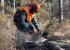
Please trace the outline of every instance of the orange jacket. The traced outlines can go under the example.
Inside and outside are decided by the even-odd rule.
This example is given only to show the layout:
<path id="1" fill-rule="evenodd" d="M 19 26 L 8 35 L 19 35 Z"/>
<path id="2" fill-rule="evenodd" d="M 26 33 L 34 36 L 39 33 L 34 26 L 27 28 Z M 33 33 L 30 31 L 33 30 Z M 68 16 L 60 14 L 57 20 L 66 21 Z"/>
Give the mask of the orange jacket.
<path id="1" fill-rule="evenodd" d="M 31 14 L 29 11 L 30 7 L 28 6 L 21 6 L 17 8 L 22 11 L 25 10 L 27 12 L 27 16 L 26 20 L 29 22 L 31 22 L 32 18 L 33 20 L 34 14 Z"/>

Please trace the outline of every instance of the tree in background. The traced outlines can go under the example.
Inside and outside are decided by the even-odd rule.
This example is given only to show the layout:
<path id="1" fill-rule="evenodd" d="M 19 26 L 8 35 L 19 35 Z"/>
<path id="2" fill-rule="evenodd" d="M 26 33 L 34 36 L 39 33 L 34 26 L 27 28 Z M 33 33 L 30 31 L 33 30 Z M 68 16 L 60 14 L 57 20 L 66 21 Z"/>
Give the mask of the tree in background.
<path id="1" fill-rule="evenodd" d="M 63 0 L 59 0 L 59 22 L 60 24 L 63 19 Z"/>
<path id="2" fill-rule="evenodd" d="M 2 12 L 0 13 L 4 13 L 4 0 L 1 0 L 1 6 Z"/>
<path id="3" fill-rule="evenodd" d="M 15 1 L 15 0 L 13 0 L 14 12 L 15 10 L 15 6 L 16 8 Z"/>

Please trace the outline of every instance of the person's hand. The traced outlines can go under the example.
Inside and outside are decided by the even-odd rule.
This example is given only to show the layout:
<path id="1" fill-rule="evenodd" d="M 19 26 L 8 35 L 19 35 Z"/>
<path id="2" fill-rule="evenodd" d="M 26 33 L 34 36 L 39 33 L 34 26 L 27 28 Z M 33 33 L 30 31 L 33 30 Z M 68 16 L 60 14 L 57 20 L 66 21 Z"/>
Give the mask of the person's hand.
<path id="1" fill-rule="evenodd" d="M 34 42 L 35 41 L 39 39 L 42 35 L 42 32 L 37 32 L 33 37 Z"/>
<path id="2" fill-rule="evenodd" d="M 43 33 L 42 32 L 42 31 L 38 31 L 38 33 L 41 37 Z"/>
<path id="3" fill-rule="evenodd" d="M 37 37 L 41 37 L 42 36 L 42 32 L 40 32 L 42 31 L 38 32 L 33 36 Z"/>

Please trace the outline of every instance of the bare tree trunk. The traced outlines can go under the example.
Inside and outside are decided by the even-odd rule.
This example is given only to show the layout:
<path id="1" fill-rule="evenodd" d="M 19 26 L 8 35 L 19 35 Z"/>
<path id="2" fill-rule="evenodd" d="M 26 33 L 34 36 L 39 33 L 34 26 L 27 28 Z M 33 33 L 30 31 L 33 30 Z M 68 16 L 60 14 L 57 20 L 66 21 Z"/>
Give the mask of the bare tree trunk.
<path id="1" fill-rule="evenodd" d="M 19 0 L 19 6 L 23 5 L 24 0 L 23 2 L 23 0 Z"/>
<path id="2" fill-rule="evenodd" d="M 50 5 L 50 13 L 49 11 L 50 15 L 50 25 L 52 23 L 52 19 L 53 15 L 52 12 L 53 14 L 53 9 L 52 0 L 51 0 Z"/>
<path id="3" fill-rule="evenodd" d="M 15 0 L 13 0 L 14 12 L 15 10 Z"/>
<path id="4" fill-rule="evenodd" d="M 2 13 L 4 13 L 4 0 L 1 0 L 1 4 L 2 8 L 1 6 L 2 10 Z"/>
<path id="5" fill-rule="evenodd" d="M 60 10 L 59 14 L 60 12 L 59 17 L 59 22 L 60 24 L 63 19 L 63 0 L 59 0 L 59 12 Z"/>
<path id="6" fill-rule="evenodd" d="M 63 0 L 59 0 L 61 1 L 61 20 L 63 20 Z"/>

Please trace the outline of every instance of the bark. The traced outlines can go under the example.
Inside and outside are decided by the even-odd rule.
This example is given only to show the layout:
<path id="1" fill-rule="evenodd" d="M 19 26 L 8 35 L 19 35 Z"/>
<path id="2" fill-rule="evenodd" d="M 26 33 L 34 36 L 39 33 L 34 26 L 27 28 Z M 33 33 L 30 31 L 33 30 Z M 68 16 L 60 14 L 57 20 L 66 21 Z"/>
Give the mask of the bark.
<path id="1" fill-rule="evenodd" d="M 13 0 L 14 12 L 15 10 L 15 0 Z"/>
<path id="2" fill-rule="evenodd" d="M 63 19 L 63 0 L 59 0 L 59 22 L 60 24 Z"/>
<path id="3" fill-rule="evenodd" d="M 4 0 L 1 0 L 1 3 L 2 13 L 4 13 Z"/>
<path id="4" fill-rule="evenodd" d="M 60 0 L 61 8 L 61 20 L 63 20 L 63 0 Z"/>

